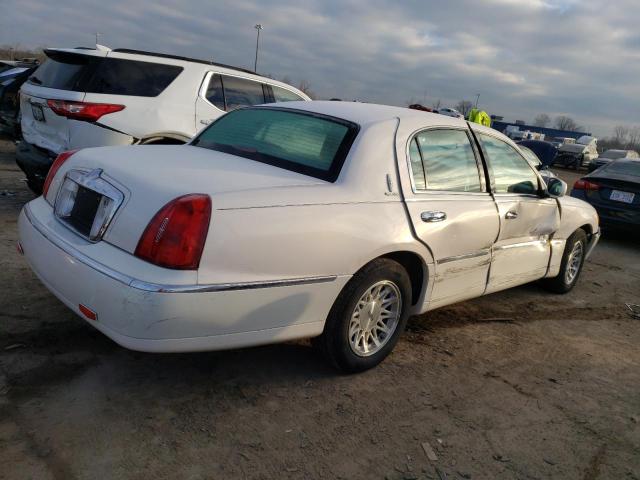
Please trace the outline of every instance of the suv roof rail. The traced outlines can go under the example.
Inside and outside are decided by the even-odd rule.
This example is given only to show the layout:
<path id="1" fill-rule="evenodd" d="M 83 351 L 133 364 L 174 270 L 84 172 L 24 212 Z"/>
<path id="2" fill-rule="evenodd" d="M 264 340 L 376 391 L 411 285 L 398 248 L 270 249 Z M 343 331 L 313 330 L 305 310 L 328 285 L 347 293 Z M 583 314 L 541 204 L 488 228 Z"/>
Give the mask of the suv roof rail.
<path id="1" fill-rule="evenodd" d="M 167 54 L 144 51 L 140 50 L 121 48 L 112 49 L 113 52 L 152 56 L 198 63 L 209 65 L 216 66 L 233 70 L 240 71 L 254 75 L 261 76 L 256 72 L 246 69 L 225 64 L 200 59 L 196 59 L 182 56 Z"/>

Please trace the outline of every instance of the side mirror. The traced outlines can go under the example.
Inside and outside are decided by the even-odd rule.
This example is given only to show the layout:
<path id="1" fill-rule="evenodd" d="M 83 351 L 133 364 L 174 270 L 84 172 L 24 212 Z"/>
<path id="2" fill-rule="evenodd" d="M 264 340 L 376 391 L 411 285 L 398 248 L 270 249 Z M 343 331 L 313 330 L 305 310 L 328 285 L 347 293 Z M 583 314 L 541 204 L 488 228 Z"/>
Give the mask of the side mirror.
<path id="1" fill-rule="evenodd" d="M 556 198 L 562 197 L 566 195 L 568 188 L 567 183 L 558 178 L 555 177 L 545 178 L 547 185 L 546 193 L 549 197 Z"/>

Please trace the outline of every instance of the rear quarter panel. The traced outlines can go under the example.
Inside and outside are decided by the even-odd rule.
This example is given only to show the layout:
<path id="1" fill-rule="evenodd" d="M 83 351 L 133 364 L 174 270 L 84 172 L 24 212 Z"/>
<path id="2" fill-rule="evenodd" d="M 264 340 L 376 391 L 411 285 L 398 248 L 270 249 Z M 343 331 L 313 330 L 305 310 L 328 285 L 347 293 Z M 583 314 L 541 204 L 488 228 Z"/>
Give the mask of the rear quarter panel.
<path id="1" fill-rule="evenodd" d="M 390 202 L 291 206 L 222 210 L 214 210 L 208 240 L 203 253 L 198 279 L 199 283 L 241 282 L 298 278 L 331 275 L 352 275 L 374 258 L 395 251 L 412 251 L 425 259 L 425 268 L 430 259 L 429 251 L 413 237 L 403 205 L 399 200 Z"/>

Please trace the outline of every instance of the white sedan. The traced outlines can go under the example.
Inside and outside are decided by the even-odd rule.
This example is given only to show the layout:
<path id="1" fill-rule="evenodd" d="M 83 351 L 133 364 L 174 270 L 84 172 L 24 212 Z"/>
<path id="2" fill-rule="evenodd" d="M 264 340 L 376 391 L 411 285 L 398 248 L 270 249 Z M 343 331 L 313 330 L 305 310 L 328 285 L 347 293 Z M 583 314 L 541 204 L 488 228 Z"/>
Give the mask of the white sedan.
<path id="1" fill-rule="evenodd" d="M 410 315 L 541 279 L 553 292 L 567 292 L 575 285 L 584 262 L 600 237 L 596 210 L 580 200 L 565 196 L 566 184 L 555 178 L 546 184 L 509 139 L 494 130 L 450 117 L 394 107 L 342 102 L 290 102 L 286 104 L 245 108 L 227 113 L 185 146 L 146 146 L 94 148 L 59 155 L 45 183 L 44 194 L 26 205 L 19 217 L 20 248 L 43 283 L 71 309 L 123 347 L 148 352 L 198 351 L 241 347 L 310 337 L 334 365 L 349 372 L 376 366 L 393 349 Z"/>

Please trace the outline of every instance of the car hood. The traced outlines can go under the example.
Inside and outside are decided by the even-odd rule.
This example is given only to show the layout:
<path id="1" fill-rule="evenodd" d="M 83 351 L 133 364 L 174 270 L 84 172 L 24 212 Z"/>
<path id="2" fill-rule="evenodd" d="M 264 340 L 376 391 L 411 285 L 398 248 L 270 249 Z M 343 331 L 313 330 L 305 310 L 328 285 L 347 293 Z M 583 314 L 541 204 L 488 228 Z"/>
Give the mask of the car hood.
<path id="1" fill-rule="evenodd" d="M 586 152 L 586 146 L 581 144 L 564 144 L 559 148 L 559 152 L 562 153 L 576 153 L 574 154 L 582 153 Z"/>

